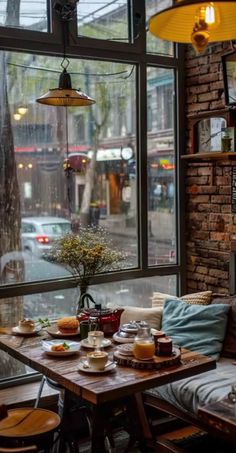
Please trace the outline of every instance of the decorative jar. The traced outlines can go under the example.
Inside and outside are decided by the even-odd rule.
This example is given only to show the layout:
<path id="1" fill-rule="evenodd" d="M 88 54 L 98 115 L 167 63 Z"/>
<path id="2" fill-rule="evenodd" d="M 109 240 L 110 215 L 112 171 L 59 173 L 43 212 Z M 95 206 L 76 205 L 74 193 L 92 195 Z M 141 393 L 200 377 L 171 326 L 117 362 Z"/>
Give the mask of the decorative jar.
<path id="1" fill-rule="evenodd" d="M 142 322 L 144 323 L 140 323 L 140 325 L 137 334 L 134 339 L 133 352 L 135 358 L 139 360 L 148 360 L 152 359 L 155 353 L 155 343 L 153 338 L 151 334 L 151 330 L 150 326 L 146 323 Z"/>

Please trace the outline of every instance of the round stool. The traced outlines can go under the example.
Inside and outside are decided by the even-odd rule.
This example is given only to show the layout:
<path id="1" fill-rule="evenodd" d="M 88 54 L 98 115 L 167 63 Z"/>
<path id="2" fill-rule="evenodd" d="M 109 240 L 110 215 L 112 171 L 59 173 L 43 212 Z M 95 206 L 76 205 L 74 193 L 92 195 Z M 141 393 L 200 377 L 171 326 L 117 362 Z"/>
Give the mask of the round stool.
<path id="1" fill-rule="evenodd" d="M 51 411 L 45 409 L 25 408 L 17 408 L 15 409 L 8 410 L 8 416 L 0 421 L 0 444 L 7 447 L 22 446 L 34 444 L 40 449 L 49 453 L 54 441 L 54 434 L 61 422 L 59 415 Z"/>

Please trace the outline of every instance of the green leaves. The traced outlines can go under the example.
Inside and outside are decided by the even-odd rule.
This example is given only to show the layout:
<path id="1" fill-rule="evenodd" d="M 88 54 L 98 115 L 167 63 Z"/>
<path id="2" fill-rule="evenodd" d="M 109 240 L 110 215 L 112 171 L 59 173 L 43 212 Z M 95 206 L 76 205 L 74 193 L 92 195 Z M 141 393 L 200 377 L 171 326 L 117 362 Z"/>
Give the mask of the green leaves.
<path id="1" fill-rule="evenodd" d="M 38 321 L 41 325 L 43 327 L 49 327 L 51 324 L 48 318 L 43 318 L 45 319 L 39 318 Z"/>

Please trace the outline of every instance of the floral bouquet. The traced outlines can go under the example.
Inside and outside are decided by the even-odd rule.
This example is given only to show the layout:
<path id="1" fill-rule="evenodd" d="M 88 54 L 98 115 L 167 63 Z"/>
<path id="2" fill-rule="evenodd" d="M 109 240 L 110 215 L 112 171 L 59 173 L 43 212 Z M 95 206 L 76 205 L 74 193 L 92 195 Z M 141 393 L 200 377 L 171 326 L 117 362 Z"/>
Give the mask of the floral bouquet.
<path id="1" fill-rule="evenodd" d="M 50 255 L 50 260 L 64 265 L 68 271 L 72 274 L 80 288 L 80 297 L 78 305 L 78 310 L 84 307 L 80 300 L 82 296 L 87 290 L 92 276 L 99 273 L 119 268 L 118 264 L 125 259 L 125 255 L 120 252 L 113 247 L 111 242 L 108 238 L 108 232 L 101 228 L 81 228 L 78 234 L 67 234 L 56 241 L 53 245 Z"/>

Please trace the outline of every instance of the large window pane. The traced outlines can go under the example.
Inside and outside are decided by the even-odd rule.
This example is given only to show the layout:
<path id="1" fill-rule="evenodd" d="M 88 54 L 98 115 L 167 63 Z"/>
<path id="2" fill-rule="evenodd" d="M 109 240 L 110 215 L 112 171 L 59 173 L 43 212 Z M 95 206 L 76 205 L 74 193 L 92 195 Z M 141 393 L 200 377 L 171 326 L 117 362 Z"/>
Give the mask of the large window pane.
<path id="1" fill-rule="evenodd" d="M 147 34 L 147 52 L 149 53 L 156 54 L 160 54 L 164 55 L 173 56 L 173 45 L 171 42 L 162 40 L 157 38 L 152 34 L 148 31 Z M 146 2 L 146 21 L 148 22 L 149 18 L 156 13 L 166 8 L 171 6 L 172 2 L 171 0 L 152 0 L 148 2 Z"/>
<path id="2" fill-rule="evenodd" d="M 45 32 L 48 31 L 47 6 L 47 0 L 34 1 L 22 0 L 18 2 L 6 0 L 1 0 L 0 5 L 0 26 L 5 26 L 17 28 L 22 28 Z"/>
<path id="3" fill-rule="evenodd" d="M 175 162 L 173 121 L 174 111 L 174 71 L 171 69 L 153 68 L 148 68 L 147 75 L 148 117 L 148 212 L 149 254 L 148 259 L 149 265 L 167 264 L 176 262 L 176 242 L 175 219 Z"/>
<path id="4" fill-rule="evenodd" d="M 136 267 L 138 262 L 137 252 L 136 165 L 135 93 L 136 73 L 132 65 L 112 63 L 72 60 L 69 67 L 72 74 L 72 84 L 82 89 L 96 99 L 96 104 L 91 107 L 68 108 L 47 106 L 37 103 L 36 99 L 50 88 L 58 87 L 61 59 L 24 54 L 10 54 L 6 65 L 3 52 L 0 56 L 3 64 L 1 75 L 2 87 L 7 87 L 8 95 L 1 97 L 2 122 L 0 126 L 2 149 L 1 188 L 2 217 L 0 244 L 1 283 L 38 280 L 69 275 L 62 266 L 44 261 L 44 256 L 50 251 L 54 240 L 72 229 L 78 232 L 80 226 L 102 226 L 108 230 L 114 243 L 120 247 L 121 237 L 123 250 L 127 253 L 126 267 Z M 85 197 L 86 190 L 93 186 L 89 199 Z M 95 169 L 91 166 L 95 159 Z"/>
<path id="5" fill-rule="evenodd" d="M 78 31 L 78 35 L 82 36 L 86 36 L 91 38 L 102 39 L 113 41 L 123 41 L 127 42 L 129 40 L 128 25 L 128 17 L 127 0 L 115 0 L 111 1 L 99 0 L 95 2 L 91 0 L 79 0 L 77 7 Z"/>

